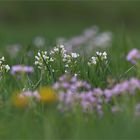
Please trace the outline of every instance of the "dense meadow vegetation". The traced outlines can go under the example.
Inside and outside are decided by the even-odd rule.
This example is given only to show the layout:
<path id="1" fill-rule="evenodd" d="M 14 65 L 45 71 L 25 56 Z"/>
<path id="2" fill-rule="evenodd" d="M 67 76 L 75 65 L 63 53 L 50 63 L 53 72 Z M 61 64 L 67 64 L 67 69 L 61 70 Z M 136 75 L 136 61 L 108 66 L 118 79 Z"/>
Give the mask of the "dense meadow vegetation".
<path id="1" fill-rule="evenodd" d="M 9 5 L 3 3 L 1 10 L 7 15 L 0 17 L 3 21 L 6 16 L 9 22 L 4 23 L 0 22 L 0 139 L 24 140 L 29 139 L 47 140 L 54 139 L 112 139 L 139 139 L 140 135 L 139 131 L 140 127 L 140 56 L 139 46 L 140 44 L 139 35 L 139 29 L 135 24 L 131 25 L 137 18 L 136 12 L 139 8 L 136 3 L 131 4 L 130 2 L 125 5 L 125 2 L 119 5 L 115 5 L 115 3 L 97 3 L 93 4 L 81 2 L 81 8 L 77 9 L 77 5 L 72 4 L 65 6 L 67 3 L 59 4 L 55 4 L 49 3 L 47 11 L 51 13 L 46 21 L 40 22 L 36 21 L 26 24 L 25 20 L 34 19 L 34 12 L 37 8 L 41 9 L 35 14 L 40 13 L 44 18 L 43 4 L 38 4 L 38 2 L 33 6 L 29 3 L 22 2 L 20 6 L 13 3 L 15 8 L 11 10 Z M 61 18 L 53 20 L 49 17 L 56 17 L 62 14 Z M 129 16 L 130 7 L 134 16 Z M 93 22 L 92 16 L 95 11 L 95 21 Z M 19 23 L 14 22 L 13 19 L 19 19 Z M 78 19 L 78 12 L 83 15 Z M 66 8 L 71 9 L 72 6 L 74 10 L 71 12 Z M 65 7 L 66 13 L 63 12 L 63 7 Z M 130 21 L 130 25 L 124 23 Z M 86 7 L 87 11 L 82 10 Z M 51 6 L 55 7 L 53 11 Z M 19 6 L 19 12 L 16 11 Z M 88 19 L 85 15 L 89 15 Z M 124 11 L 123 5 L 126 9 Z M 40 15 L 38 19 L 42 18 Z M 102 14 L 101 9 L 104 11 Z M 118 11 L 116 10 L 120 6 Z M 125 17 L 126 19 L 121 21 Z M 24 12 L 25 8 L 26 14 Z M 59 11 L 57 16 L 57 11 Z"/>
<path id="2" fill-rule="evenodd" d="M 139 92 L 140 88 L 139 73 L 139 58 L 140 54 L 133 43 L 133 38 L 123 30 L 113 31 L 102 31 L 98 26 L 93 26 L 86 29 L 74 37 L 64 38 L 60 37 L 50 43 L 44 36 L 33 37 L 29 43 L 25 41 L 19 44 L 8 44 L 1 48 L 0 69 L 0 115 L 0 137 L 3 139 L 71 139 L 80 139 L 78 138 L 88 139 L 92 138 L 99 139 L 118 139 L 127 138 L 131 139 L 135 138 L 139 138 L 139 121 L 140 111 Z M 14 37 L 19 39 L 19 36 Z"/>

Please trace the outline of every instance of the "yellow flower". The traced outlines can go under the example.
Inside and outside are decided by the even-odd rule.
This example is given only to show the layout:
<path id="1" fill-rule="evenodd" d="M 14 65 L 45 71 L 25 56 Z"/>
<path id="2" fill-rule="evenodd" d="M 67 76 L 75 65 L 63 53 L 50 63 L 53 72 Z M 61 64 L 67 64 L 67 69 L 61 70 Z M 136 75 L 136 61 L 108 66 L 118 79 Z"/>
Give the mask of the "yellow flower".
<path id="1" fill-rule="evenodd" d="M 41 87 L 39 90 L 40 97 L 40 101 L 44 103 L 51 103 L 56 101 L 57 99 L 56 93 L 54 91 L 51 87 Z"/>
<path id="2" fill-rule="evenodd" d="M 12 102 L 13 100 L 13 105 L 18 108 L 23 108 L 27 106 L 29 102 L 29 101 L 28 97 L 24 96 L 21 96 L 18 94 L 14 96 Z"/>

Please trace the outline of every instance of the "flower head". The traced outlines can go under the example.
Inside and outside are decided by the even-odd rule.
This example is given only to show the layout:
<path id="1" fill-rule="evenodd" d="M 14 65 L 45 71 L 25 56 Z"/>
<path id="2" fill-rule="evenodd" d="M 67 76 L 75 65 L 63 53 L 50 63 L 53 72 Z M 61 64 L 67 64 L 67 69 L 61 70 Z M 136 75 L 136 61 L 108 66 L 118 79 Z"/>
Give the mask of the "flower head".
<path id="1" fill-rule="evenodd" d="M 6 64 L 5 63 L 5 59 L 6 58 L 2 57 L 0 59 L 0 79 L 2 75 L 10 70 L 10 66 Z"/>
<path id="2" fill-rule="evenodd" d="M 140 59 L 140 52 L 136 49 L 132 49 L 128 54 L 126 58 L 128 60 L 126 61 L 130 61 L 132 64 L 136 64 L 137 60 Z"/>
<path id="3" fill-rule="evenodd" d="M 35 57 L 35 66 L 36 64 L 38 68 L 42 70 L 46 70 L 47 68 L 46 63 L 48 66 L 48 63 L 51 67 L 51 64 L 49 63 L 54 62 L 54 58 L 53 58 L 49 55 L 47 51 L 39 51 L 37 55 Z"/>
<path id="4" fill-rule="evenodd" d="M 16 75 L 14 74 L 21 73 L 30 73 L 34 72 L 34 70 L 32 66 L 16 65 L 14 66 L 12 66 L 11 69 L 11 74 Z"/>
<path id="5" fill-rule="evenodd" d="M 104 51 L 103 53 L 98 51 L 96 52 L 96 56 L 92 56 L 89 61 L 88 64 L 89 66 L 93 64 L 94 65 L 96 65 L 99 61 L 103 61 L 103 62 L 107 63 L 107 53 Z"/>
<path id="6" fill-rule="evenodd" d="M 44 103 L 53 103 L 57 101 L 57 97 L 55 91 L 50 87 L 41 87 L 38 92 L 39 92 L 40 97 L 40 101 Z"/>

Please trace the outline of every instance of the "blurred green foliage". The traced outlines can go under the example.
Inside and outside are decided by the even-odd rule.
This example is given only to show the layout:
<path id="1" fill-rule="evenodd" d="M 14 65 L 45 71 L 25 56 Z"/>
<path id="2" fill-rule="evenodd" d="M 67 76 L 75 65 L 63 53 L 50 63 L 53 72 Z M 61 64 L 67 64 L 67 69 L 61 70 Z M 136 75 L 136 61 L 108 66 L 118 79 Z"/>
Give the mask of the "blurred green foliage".
<path id="1" fill-rule="evenodd" d="M 57 0 L 49 1 L 17 1 L 11 0 L 13 1 L 1 1 L 0 4 L 0 18 L 1 22 L 16 22 L 14 23 L 21 22 L 41 22 L 45 20 L 51 20 L 58 21 L 62 20 L 64 21 L 68 20 L 70 21 L 79 20 L 82 22 L 88 22 L 92 21 L 99 22 L 114 24 L 117 24 L 123 22 L 128 25 L 138 25 L 140 21 L 139 15 L 140 11 L 140 1 L 138 0 L 130 0 L 132 1 L 126 0 L 119 1 L 111 0 L 103 0 L 99 1 L 95 0 L 85 1 L 67 1 L 69 0 L 61 1 Z"/>

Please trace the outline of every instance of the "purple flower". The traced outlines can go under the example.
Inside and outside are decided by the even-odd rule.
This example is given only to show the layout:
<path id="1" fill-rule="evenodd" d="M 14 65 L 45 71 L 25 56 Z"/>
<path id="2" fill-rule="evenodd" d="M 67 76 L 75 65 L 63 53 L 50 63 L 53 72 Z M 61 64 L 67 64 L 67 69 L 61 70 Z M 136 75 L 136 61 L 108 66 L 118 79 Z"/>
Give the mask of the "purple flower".
<path id="1" fill-rule="evenodd" d="M 81 104 L 83 111 L 84 112 L 92 111 L 93 109 L 93 107 L 90 102 L 86 101 L 82 101 Z"/>
<path id="2" fill-rule="evenodd" d="M 135 78 L 131 78 L 129 82 L 129 91 L 131 94 L 135 94 L 136 90 L 139 89 L 140 91 L 140 81 L 139 80 Z"/>
<path id="3" fill-rule="evenodd" d="M 111 88 L 107 88 L 103 90 L 99 88 L 92 88 L 91 85 L 86 82 L 87 81 L 78 80 L 77 77 L 70 77 L 69 75 L 65 75 L 61 77 L 60 77 L 58 83 L 57 81 L 54 85 L 54 87 L 58 94 L 59 100 L 59 104 L 58 106 L 61 111 L 65 111 L 74 110 L 78 107 L 76 106 L 80 107 L 83 112 L 88 113 L 97 112 L 101 117 L 103 114 L 103 104 L 108 104 L 106 103 L 111 102 L 113 105 L 111 109 L 112 113 L 123 111 L 122 108 L 117 108 L 119 107 L 114 106 L 114 100 L 111 99 L 117 98 L 115 99 L 118 100 L 121 96 L 125 94 L 127 95 L 131 95 L 135 94 L 137 90 L 140 90 L 140 82 L 138 79 L 134 78 L 132 78 L 128 80 L 126 80 L 115 85 Z"/>
<path id="4" fill-rule="evenodd" d="M 59 82 L 56 82 L 53 86 L 54 89 L 58 91 L 57 92 L 64 90 L 65 90 L 66 94 L 69 90 L 73 93 L 78 93 L 82 90 L 80 89 L 87 91 L 91 90 L 91 85 L 86 82 L 87 81 L 78 80 L 76 76 L 71 77 L 71 76 L 67 74 L 62 76 L 61 76 L 58 81 Z"/>
<path id="5" fill-rule="evenodd" d="M 112 90 L 106 89 L 104 90 L 105 100 L 107 103 L 111 98 L 113 95 Z"/>
<path id="6" fill-rule="evenodd" d="M 60 83 L 56 82 L 53 86 L 53 87 L 56 91 L 59 87 L 60 89 Z"/>
<path id="7" fill-rule="evenodd" d="M 68 88 L 70 87 L 70 84 L 66 82 L 64 82 L 63 84 L 62 82 L 62 87 L 67 89 Z"/>
<path id="8" fill-rule="evenodd" d="M 30 73 L 34 72 L 34 71 L 33 67 L 29 66 L 17 65 L 13 66 L 12 66 L 11 70 L 11 74 L 14 75 L 17 73 Z"/>
<path id="9" fill-rule="evenodd" d="M 96 96 L 102 96 L 103 95 L 103 91 L 99 88 L 96 88 L 93 90 L 93 94 Z"/>
<path id="10" fill-rule="evenodd" d="M 23 91 L 18 95 L 22 98 L 24 97 L 33 98 L 37 100 L 40 100 L 40 96 L 38 92 L 36 91 L 33 92 L 33 91 L 26 90 L 28 91 Z"/>
<path id="11" fill-rule="evenodd" d="M 132 49 L 128 54 L 126 58 L 128 60 L 126 61 L 130 61 L 132 64 L 136 64 L 136 60 L 139 59 L 140 59 L 140 52 L 136 49 Z"/>

